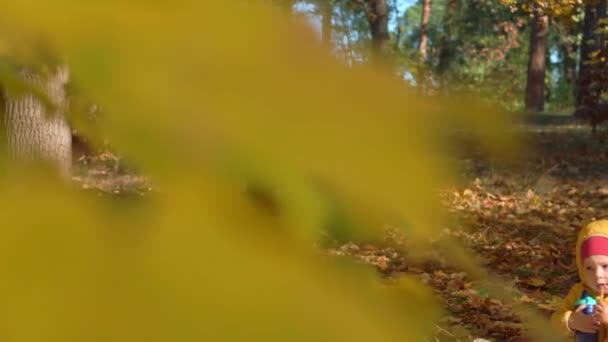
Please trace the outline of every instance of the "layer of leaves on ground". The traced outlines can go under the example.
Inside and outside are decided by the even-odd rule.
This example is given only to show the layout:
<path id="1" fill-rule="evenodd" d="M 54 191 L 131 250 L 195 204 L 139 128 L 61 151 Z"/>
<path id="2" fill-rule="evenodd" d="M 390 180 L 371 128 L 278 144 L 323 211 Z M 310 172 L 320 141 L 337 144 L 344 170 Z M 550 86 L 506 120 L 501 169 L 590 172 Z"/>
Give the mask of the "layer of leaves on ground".
<path id="1" fill-rule="evenodd" d="M 578 230 L 590 221 L 608 217 L 608 148 L 601 137 L 592 138 L 587 127 L 568 127 L 528 128 L 525 133 L 527 153 L 507 164 L 489 159 L 484 153 L 463 139 L 459 145 L 459 162 L 461 166 L 463 183 L 441 191 L 441 199 L 453 218 L 443 231 L 442 235 L 455 237 L 476 254 L 489 271 L 498 276 L 506 286 L 512 288 L 512 300 L 524 304 L 548 317 L 578 278 L 574 256 L 574 246 Z M 484 285 L 470 280 L 466 273 L 452 267 L 437 249 L 429 252 L 434 260 L 418 264 L 401 251 L 407 250 L 407 241 L 394 227 L 386 227 L 386 240 L 384 244 L 370 244 L 351 241 L 334 245 L 328 252 L 333 255 L 346 255 L 375 266 L 383 276 L 392 279 L 404 274 L 413 274 L 432 287 L 442 300 L 447 313 L 437 325 L 436 336 L 439 340 L 470 341 L 476 336 L 498 341 L 516 341 L 528 339 L 521 317 L 513 312 L 511 305 L 490 296 Z"/>

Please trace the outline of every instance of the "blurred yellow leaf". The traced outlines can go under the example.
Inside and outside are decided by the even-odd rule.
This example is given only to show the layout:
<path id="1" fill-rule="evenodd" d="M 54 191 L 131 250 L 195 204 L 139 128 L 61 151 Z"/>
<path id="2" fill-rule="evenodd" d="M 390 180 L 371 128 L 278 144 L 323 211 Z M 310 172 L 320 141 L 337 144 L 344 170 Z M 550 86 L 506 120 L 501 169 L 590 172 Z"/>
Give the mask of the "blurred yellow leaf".
<path id="1" fill-rule="evenodd" d="M 37 54 L 29 51 L 33 46 L 52 46 L 70 65 L 76 84 L 106 111 L 100 126 L 114 144 L 158 183 L 158 190 L 140 203 L 112 199 L 109 203 L 54 185 L 47 179 L 26 174 L 4 178 L 0 207 L 7 211 L 0 232 L 0 265 L 7 280 L 0 284 L 0 335 L 3 340 L 70 341 L 173 341 L 178 340 L 247 341 L 388 341 L 421 340 L 431 335 L 439 311 L 430 291 L 409 277 L 390 285 L 380 284 L 374 273 L 327 261 L 310 248 L 328 219 L 346 212 L 368 232 L 378 234 L 386 222 L 400 227 L 411 238 L 421 240 L 411 254 L 428 251 L 428 237 L 439 233 L 443 217 L 436 192 L 451 176 L 436 138 L 453 127 L 467 127 L 497 150 L 511 147 L 503 133 L 508 117 L 491 115 L 495 109 L 466 98 L 462 101 L 422 98 L 394 76 L 369 66 L 349 68 L 336 62 L 316 39 L 314 31 L 263 6 L 241 2 L 176 1 L 172 2 L 22 1 L 5 4 L 0 21 L 21 39 L 6 35 L 2 49 L 19 62 Z M 447 241 L 442 251 L 475 279 L 486 275 L 476 260 L 457 244 Z"/>

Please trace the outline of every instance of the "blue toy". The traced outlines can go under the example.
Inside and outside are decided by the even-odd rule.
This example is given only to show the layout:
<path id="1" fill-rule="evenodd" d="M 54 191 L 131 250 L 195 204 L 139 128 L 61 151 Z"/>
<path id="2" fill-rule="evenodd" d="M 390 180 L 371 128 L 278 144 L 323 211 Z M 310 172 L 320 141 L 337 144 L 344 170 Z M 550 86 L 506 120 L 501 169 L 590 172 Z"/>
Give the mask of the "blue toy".
<path id="1" fill-rule="evenodd" d="M 582 312 L 586 315 L 592 315 L 594 311 L 594 308 L 598 301 L 593 297 L 589 295 L 586 291 L 583 291 L 582 295 L 579 300 L 576 301 L 575 305 L 575 309 L 582 305 L 586 305 Z M 598 342 L 598 333 L 589 333 L 578 331 L 576 331 L 575 336 L 575 341 L 580 342 Z"/>

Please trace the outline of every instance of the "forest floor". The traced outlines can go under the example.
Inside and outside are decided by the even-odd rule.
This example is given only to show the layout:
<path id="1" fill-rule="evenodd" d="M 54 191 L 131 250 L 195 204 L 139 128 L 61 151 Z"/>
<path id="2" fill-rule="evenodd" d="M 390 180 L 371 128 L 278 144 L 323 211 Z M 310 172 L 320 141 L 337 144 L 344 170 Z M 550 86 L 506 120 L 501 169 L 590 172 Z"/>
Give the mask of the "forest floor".
<path id="1" fill-rule="evenodd" d="M 517 290 L 514 300 L 534 307 L 548 318 L 560 299 L 578 279 L 574 257 L 574 246 L 578 230 L 589 221 L 608 217 L 608 143 L 592 138 L 588 127 L 539 123 L 524 126 L 525 154 L 508 164 L 500 163 L 488 158 L 473 144 L 462 144 L 458 158 L 463 180 L 460 184 L 441 191 L 441 198 L 448 212 L 457 219 L 451 220 L 442 233 L 456 238 L 483 260 L 486 268 L 493 274 L 509 280 Z M 471 341 L 476 337 L 498 341 L 514 341 L 527 340 L 523 324 L 510 305 L 489 296 L 483 285 L 470 280 L 466 273 L 451 268 L 441 261 L 413 264 L 402 252 L 404 242 L 395 229 L 386 228 L 386 244 L 376 245 L 352 241 L 340 243 L 330 248 L 329 254 L 350 257 L 377 268 L 381 276 L 391 279 L 404 274 L 414 275 L 434 289 L 446 310 L 446 316 L 438 323 L 435 337 L 441 341 Z M 120 162 L 111 152 L 92 157 L 81 158 L 74 180 L 84 188 L 104 194 L 144 194 L 150 190 L 149 180 L 120 170 Z"/>
<path id="2" fill-rule="evenodd" d="M 581 227 L 592 220 L 608 218 L 608 141 L 601 137 L 591 136 L 589 127 L 546 124 L 524 126 L 525 154 L 508 164 L 496 162 L 485 157 L 481 151 L 472 144 L 462 144 L 463 150 L 459 157 L 464 183 L 442 191 L 442 199 L 446 208 L 457 220 L 451 220 L 442 233 L 455 237 L 482 260 L 487 270 L 514 285 L 514 301 L 536 307 L 540 314 L 548 318 L 573 284 L 578 281 L 574 250 L 577 234 Z M 470 280 L 464 272 L 450 268 L 442 260 L 417 264 L 412 263 L 401 253 L 403 241 L 394 238 L 395 232 L 387 228 L 387 243 L 383 247 L 351 242 L 335 247 L 333 254 L 346 255 L 375 266 L 382 275 L 393 278 L 403 274 L 413 274 L 435 290 L 446 310 L 446 315 L 437 326 L 436 339 L 442 341 L 472 341 L 475 337 L 496 341 L 515 341 L 528 340 L 523 324 L 510 305 L 489 296 L 483 285 Z"/>

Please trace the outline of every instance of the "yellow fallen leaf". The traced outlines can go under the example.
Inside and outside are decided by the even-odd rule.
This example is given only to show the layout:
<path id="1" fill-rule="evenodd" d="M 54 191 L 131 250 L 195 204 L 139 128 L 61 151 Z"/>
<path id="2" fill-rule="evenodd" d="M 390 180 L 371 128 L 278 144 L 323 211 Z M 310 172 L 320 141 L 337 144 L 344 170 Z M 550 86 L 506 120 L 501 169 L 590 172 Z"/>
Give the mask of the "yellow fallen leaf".
<path id="1" fill-rule="evenodd" d="M 545 285 L 546 284 L 545 280 L 542 279 L 537 277 L 532 277 L 532 278 L 527 279 L 525 283 L 531 286 L 536 287 L 541 287 Z"/>
<path id="2" fill-rule="evenodd" d="M 438 271 L 434 271 L 434 275 L 437 277 L 444 278 L 449 276 L 444 272 L 440 270 L 436 270 Z"/>

